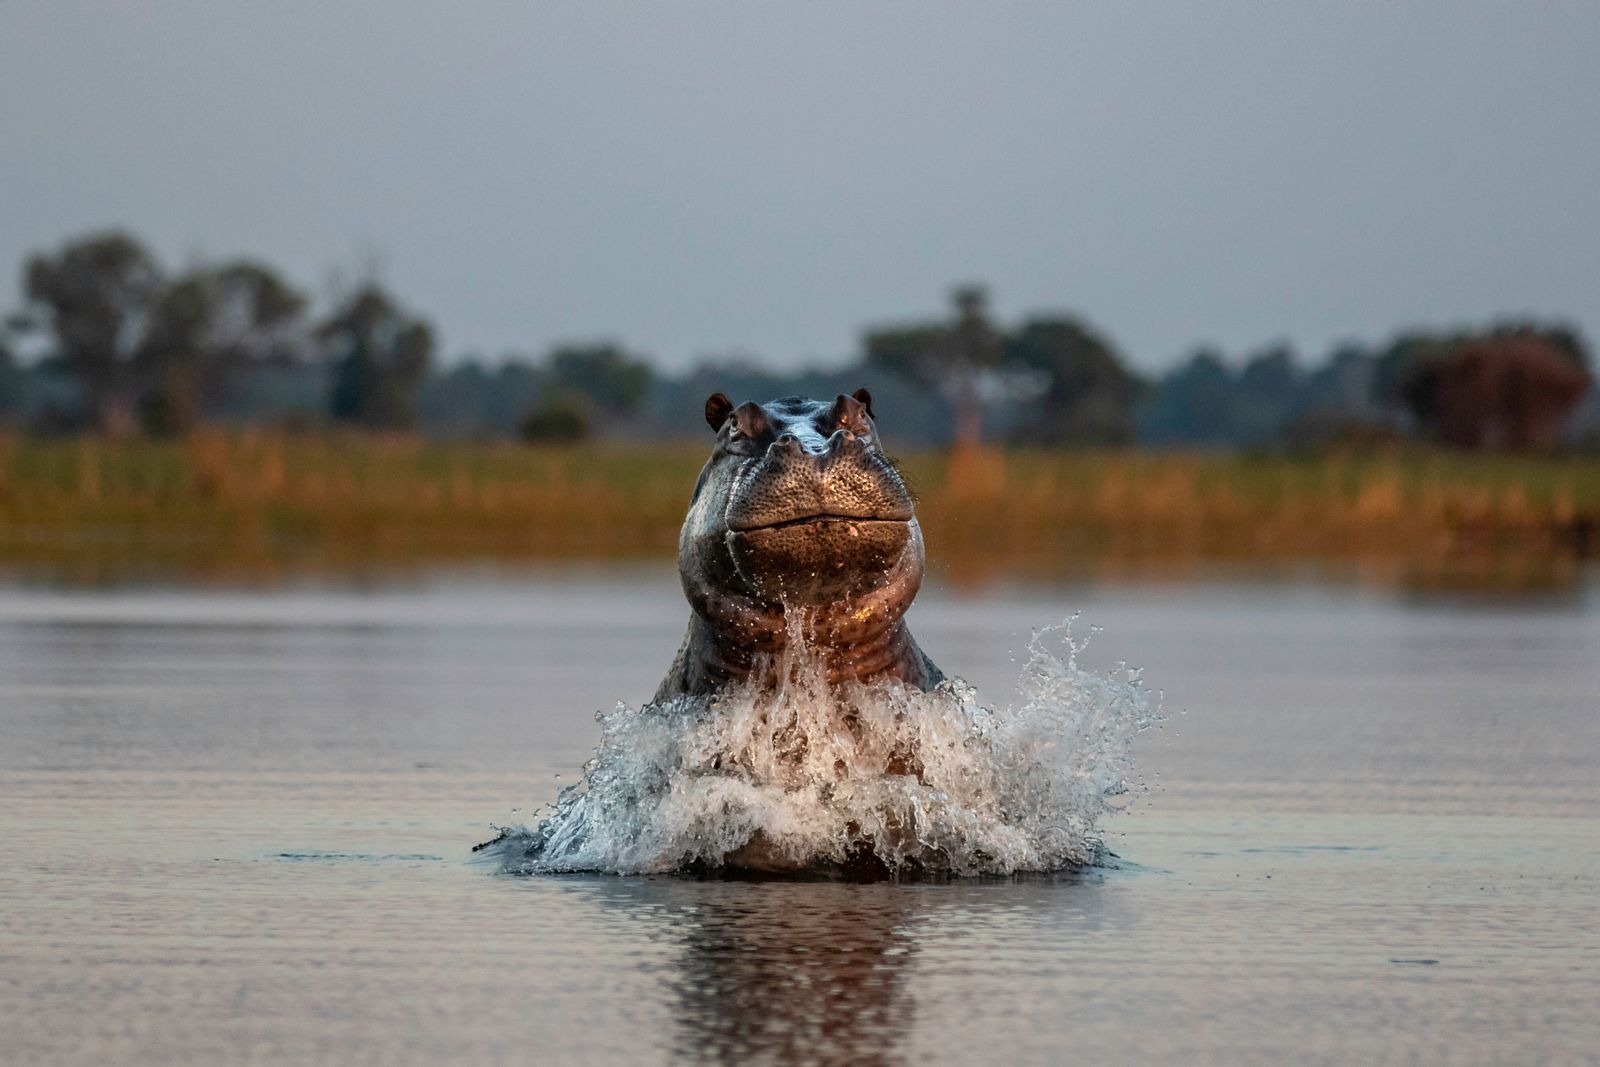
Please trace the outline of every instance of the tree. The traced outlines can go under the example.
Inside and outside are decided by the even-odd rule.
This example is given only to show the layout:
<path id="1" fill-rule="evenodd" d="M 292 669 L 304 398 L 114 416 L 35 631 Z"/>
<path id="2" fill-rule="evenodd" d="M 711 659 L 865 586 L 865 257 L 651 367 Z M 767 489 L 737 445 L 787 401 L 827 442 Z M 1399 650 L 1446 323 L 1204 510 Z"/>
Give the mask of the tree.
<path id="1" fill-rule="evenodd" d="M 1509 319 L 1494 323 L 1489 332 L 1489 338 L 1517 338 L 1536 337 L 1549 345 L 1551 351 L 1565 359 L 1578 369 L 1588 373 L 1591 369 L 1591 359 L 1586 342 L 1576 327 L 1566 323 L 1545 324 L 1532 320 L 1513 320 Z"/>
<path id="2" fill-rule="evenodd" d="M 1162 377 L 1149 402 L 1140 412 L 1138 418 L 1140 439 L 1147 443 L 1160 445 L 1183 444 L 1219 445 L 1232 443 L 1228 435 L 1227 414 L 1233 403 L 1234 381 L 1220 354 L 1213 349 L 1200 348 L 1185 362 Z"/>
<path id="3" fill-rule="evenodd" d="M 55 254 L 34 255 L 25 266 L 25 298 L 41 308 L 49 322 L 60 355 L 78 380 L 90 424 L 102 430 L 120 431 L 130 426 L 133 404 L 133 361 L 145 329 L 145 320 L 162 282 L 162 272 L 151 254 L 132 236 L 112 231 L 68 243 Z"/>
<path id="4" fill-rule="evenodd" d="M 377 429 L 407 429 L 415 423 L 418 390 L 431 362 L 434 343 L 432 329 L 425 321 L 408 316 L 377 284 L 367 284 L 342 303 L 316 331 L 324 355 L 335 367 L 330 411 L 334 419 Z"/>
<path id="5" fill-rule="evenodd" d="M 430 376 L 422 386 L 419 396 L 419 418 L 424 431 L 454 436 L 509 435 L 518 433 L 527 414 L 550 388 L 548 372 L 526 359 L 509 354 L 497 368 L 488 366 L 478 357 L 469 357 L 440 374 Z"/>
<path id="6" fill-rule="evenodd" d="M 557 388 L 548 394 L 522 418 L 518 430 L 523 439 L 532 443 L 563 444 L 575 443 L 589 436 L 592 430 L 593 420 L 590 400 L 584 395 L 568 388 Z"/>
<path id="7" fill-rule="evenodd" d="M 1334 347 L 1321 367 L 1312 370 L 1306 377 L 1302 387 L 1303 413 L 1337 417 L 1348 420 L 1376 423 L 1382 420 L 1373 393 L 1377 356 L 1359 344 L 1347 342 Z"/>
<path id="8" fill-rule="evenodd" d="M 0 420 L 8 421 L 24 412 L 29 382 L 26 372 L 18 365 L 12 346 L 10 323 L 0 323 Z"/>
<path id="9" fill-rule="evenodd" d="M 981 440 L 983 377 L 1000 363 L 1004 354 L 1003 340 L 988 319 L 986 290 L 976 285 L 963 285 L 952 292 L 953 318 L 944 324 L 919 324 L 871 331 L 863 338 L 868 367 L 904 375 L 940 392 L 952 406 L 955 414 L 955 441 L 958 448 L 976 446 Z"/>
<path id="10" fill-rule="evenodd" d="M 1558 441 L 1563 422 L 1591 386 L 1590 373 L 1557 342 L 1536 334 L 1495 333 L 1464 343 L 1453 353 L 1415 367 L 1402 386 L 1402 396 L 1423 427 L 1439 442 L 1457 447 L 1520 450 L 1551 447 Z"/>
<path id="11" fill-rule="evenodd" d="M 222 402 L 239 373 L 252 365 L 294 364 L 305 351 L 303 323 L 304 298 L 268 268 L 251 262 L 238 262 L 218 268 L 201 268 L 190 272 L 166 287 L 154 304 L 136 359 L 143 388 L 141 408 L 146 428 L 157 433 L 183 432 Z"/>
<path id="12" fill-rule="evenodd" d="M 595 406 L 611 413 L 629 415 L 637 413 L 648 397 L 654 381 L 654 374 L 649 364 L 633 356 L 614 343 L 587 344 L 557 347 L 550 354 L 548 360 L 551 377 L 557 387 L 584 396 Z"/>
<path id="13" fill-rule="evenodd" d="M 1305 377 L 1289 345 L 1280 343 L 1266 348 L 1248 358 L 1238 378 L 1232 405 L 1228 413 L 1231 437 L 1234 443 L 1246 447 L 1261 447 L 1279 440 L 1301 412 L 1304 401 Z"/>
<path id="14" fill-rule="evenodd" d="M 1407 393 L 1414 389 L 1416 380 L 1430 365 L 1454 355 L 1468 339 L 1467 334 L 1420 330 L 1411 330 L 1396 336 L 1376 359 L 1372 381 L 1373 395 L 1379 404 L 1403 418 L 1413 415 L 1413 405 L 1406 399 Z"/>
<path id="15" fill-rule="evenodd" d="M 1114 347 L 1085 323 L 1070 317 L 1032 318 L 1005 340 L 1005 365 L 1034 372 L 1043 379 L 1043 389 L 1031 405 L 1033 417 L 1023 424 L 1021 434 L 1026 440 L 1054 444 L 1129 444 L 1133 439 L 1132 406 L 1145 389 L 1144 381 L 1126 369 Z"/>
<path id="16" fill-rule="evenodd" d="M 1423 430 L 1441 442 L 1462 447 L 1512 448 L 1549 447 L 1559 435 L 1560 423 L 1571 411 L 1591 382 L 1589 351 L 1580 333 L 1569 325 L 1506 319 L 1479 333 L 1411 331 L 1396 338 L 1377 360 L 1373 386 L 1377 401 L 1412 417 Z"/>

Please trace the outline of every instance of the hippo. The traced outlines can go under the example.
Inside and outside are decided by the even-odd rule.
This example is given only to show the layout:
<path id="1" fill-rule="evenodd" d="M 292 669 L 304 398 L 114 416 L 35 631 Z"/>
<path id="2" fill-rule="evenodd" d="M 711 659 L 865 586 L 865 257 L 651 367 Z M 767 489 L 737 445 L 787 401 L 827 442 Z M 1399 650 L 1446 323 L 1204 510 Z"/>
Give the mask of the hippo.
<path id="1" fill-rule="evenodd" d="M 946 678 L 915 642 L 903 618 L 924 576 L 924 547 L 911 493 L 879 443 L 870 393 L 863 389 L 828 401 L 791 397 L 736 406 L 721 392 L 707 399 L 704 416 L 717 438 L 693 492 L 679 542 L 679 572 L 691 613 L 684 641 L 647 710 L 688 721 L 733 686 L 775 692 L 791 675 L 790 641 L 803 642 L 808 674 L 839 694 L 839 725 L 852 735 L 858 729 L 855 683 L 889 682 L 920 691 L 934 691 Z M 588 769 L 585 782 L 562 791 L 554 811 L 533 831 L 506 829 L 474 851 L 493 850 L 520 870 L 551 855 L 581 854 L 590 828 Z M 829 872 L 872 879 L 889 870 L 864 840 L 841 861 L 819 864 L 781 848 L 760 828 L 743 844 L 714 864 L 723 871 L 778 875 Z M 898 747 L 882 755 L 884 775 L 923 777 L 917 753 Z M 639 800 L 630 793 L 618 811 Z"/>
<path id="2" fill-rule="evenodd" d="M 683 645 L 654 697 L 657 704 L 679 697 L 714 694 L 725 686 L 756 681 L 770 685 L 798 618 L 808 652 L 815 657 L 830 685 L 891 679 L 920 690 L 933 690 L 945 677 L 913 639 L 903 617 L 919 589 L 924 570 L 924 546 L 911 492 L 880 444 L 870 393 L 864 388 L 828 401 L 793 396 L 736 406 L 720 391 L 706 400 L 704 417 L 717 438 L 696 484 L 679 540 L 679 566 L 683 589 L 692 611 Z"/>

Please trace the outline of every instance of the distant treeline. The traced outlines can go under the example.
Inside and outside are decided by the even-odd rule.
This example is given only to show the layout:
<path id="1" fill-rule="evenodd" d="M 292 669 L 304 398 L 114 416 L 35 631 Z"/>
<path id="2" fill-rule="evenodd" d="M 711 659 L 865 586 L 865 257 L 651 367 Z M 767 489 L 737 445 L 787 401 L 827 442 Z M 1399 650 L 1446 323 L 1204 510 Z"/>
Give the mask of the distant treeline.
<path id="1" fill-rule="evenodd" d="M 1509 321 L 1472 331 L 1410 331 L 1377 345 L 1348 344 L 1308 367 L 1286 346 L 1274 346 L 1237 361 L 1203 348 L 1158 379 L 1137 374 L 1111 340 L 1074 314 L 1035 315 L 1011 326 L 992 321 L 981 287 L 958 288 L 947 316 L 871 329 L 845 367 L 780 371 L 748 362 L 707 362 L 683 375 L 664 376 L 642 355 L 611 341 L 559 346 L 541 356 L 439 361 L 433 328 L 372 280 L 352 286 L 317 312 L 305 292 L 259 261 L 237 260 L 169 272 L 137 238 L 110 232 L 75 240 L 26 261 L 20 305 L 0 330 L 0 422 L 35 432 L 182 435 L 205 423 L 291 427 L 333 424 L 461 438 L 515 437 L 554 442 L 588 437 L 657 438 L 704 432 L 698 415 L 706 394 L 720 390 L 750 400 L 789 394 L 827 395 L 870 384 L 893 441 L 915 446 L 986 440 L 1032 445 L 1262 448 L 1374 443 L 1415 436 L 1467 448 L 1541 449 L 1600 445 L 1600 415 L 1586 342 L 1563 324 Z"/>

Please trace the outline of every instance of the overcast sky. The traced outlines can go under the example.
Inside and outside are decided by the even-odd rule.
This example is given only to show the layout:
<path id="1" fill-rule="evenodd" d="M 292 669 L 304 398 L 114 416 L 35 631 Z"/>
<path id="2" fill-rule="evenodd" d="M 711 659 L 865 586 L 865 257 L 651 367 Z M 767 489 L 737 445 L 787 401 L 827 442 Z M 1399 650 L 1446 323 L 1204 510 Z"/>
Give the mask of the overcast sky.
<path id="1" fill-rule="evenodd" d="M 97 227 L 128 227 L 171 263 L 251 253 L 319 293 L 334 268 L 350 273 L 375 251 L 386 283 L 439 328 L 446 354 L 540 352 L 557 340 L 614 337 L 677 367 L 703 355 L 742 352 L 773 361 L 844 358 L 866 324 L 941 313 L 952 282 L 985 281 L 1003 318 L 1055 308 L 1083 312 L 1144 368 L 1163 368 L 1202 341 L 1239 353 L 1283 337 L 1314 357 L 1339 337 L 1380 339 L 1406 324 L 1480 323 L 1502 313 L 1568 317 L 1600 343 L 1600 3 L 992 3 L 411 3 L 0 0 L 0 274 L 14 303 L 21 257 Z"/>

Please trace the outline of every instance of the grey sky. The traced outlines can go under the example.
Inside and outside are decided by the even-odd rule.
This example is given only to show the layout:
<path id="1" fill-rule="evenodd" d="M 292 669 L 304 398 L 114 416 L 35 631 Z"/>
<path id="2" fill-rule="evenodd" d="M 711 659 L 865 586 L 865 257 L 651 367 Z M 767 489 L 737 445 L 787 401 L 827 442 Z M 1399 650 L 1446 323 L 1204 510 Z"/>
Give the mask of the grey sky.
<path id="1" fill-rule="evenodd" d="M 1600 3 L 1356 3 L 583 3 L 0 2 L 0 273 L 14 295 L 23 255 L 96 227 L 123 226 L 148 239 L 170 263 L 249 252 L 314 289 L 376 248 L 391 288 L 438 325 L 447 353 L 540 352 L 555 340 L 614 336 L 677 367 L 702 354 L 742 351 L 775 361 L 846 356 L 864 324 L 941 312 L 949 285 L 970 278 L 989 283 L 1002 316 L 1055 308 L 1083 311 L 1145 368 L 1163 367 L 1201 341 L 1236 351 L 1286 337 L 1313 357 L 1338 337 L 1381 338 L 1404 324 L 1480 322 L 1503 312 L 1567 317 L 1600 342 Z"/>

